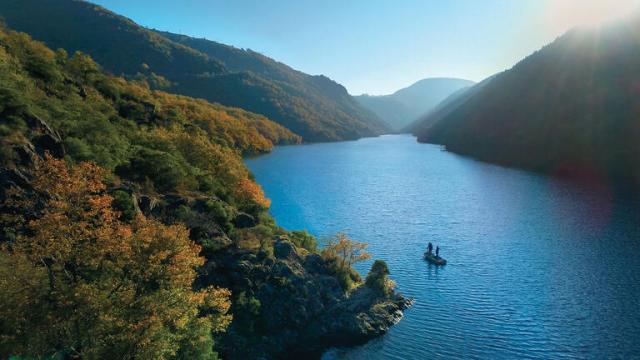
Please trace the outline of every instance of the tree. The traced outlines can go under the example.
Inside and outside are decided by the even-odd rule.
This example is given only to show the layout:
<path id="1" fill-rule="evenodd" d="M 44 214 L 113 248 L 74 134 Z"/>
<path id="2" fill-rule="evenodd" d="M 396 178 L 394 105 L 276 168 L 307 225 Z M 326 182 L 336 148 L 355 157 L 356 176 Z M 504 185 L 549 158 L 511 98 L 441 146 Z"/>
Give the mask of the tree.
<path id="1" fill-rule="evenodd" d="M 375 260 L 366 278 L 365 283 L 368 287 L 378 292 L 379 294 L 387 296 L 393 293 L 395 286 L 395 282 L 387 277 L 390 273 L 387 264 L 382 260 Z"/>
<path id="2" fill-rule="evenodd" d="M 338 258 L 342 268 L 349 268 L 355 263 L 369 259 L 372 256 L 364 250 L 368 247 L 368 244 L 355 241 L 351 239 L 343 232 L 339 232 L 330 238 L 324 251 L 325 255 L 330 257 L 334 256 Z"/>
<path id="3" fill-rule="evenodd" d="M 196 352 L 213 357 L 211 332 L 223 331 L 230 321 L 228 312 L 230 292 L 226 289 L 210 288 L 192 291 L 196 270 L 205 260 L 198 255 L 201 248 L 188 239 L 188 230 L 182 225 L 167 226 L 139 215 L 129 224 L 122 222 L 111 206 L 112 200 L 102 182 L 105 171 L 92 163 L 81 163 L 70 169 L 64 161 L 47 156 L 34 171 L 33 192 L 15 190 L 4 205 L 10 207 L 21 206 L 23 213 L 35 214 L 34 219 L 23 221 L 14 240 L 3 244 L 0 256 L 0 345 L 0 356 L 18 355 L 28 357 L 43 357 L 57 355 L 69 358 L 85 358 L 166 359 Z"/>
<path id="4" fill-rule="evenodd" d="M 348 291 L 361 282 L 362 280 L 359 274 L 351 266 L 356 263 L 370 258 L 372 256 L 365 251 L 368 244 L 355 241 L 349 238 L 346 234 L 340 232 L 326 240 L 327 245 L 322 253 L 330 268 L 340 283 L 344 290 Z"/>

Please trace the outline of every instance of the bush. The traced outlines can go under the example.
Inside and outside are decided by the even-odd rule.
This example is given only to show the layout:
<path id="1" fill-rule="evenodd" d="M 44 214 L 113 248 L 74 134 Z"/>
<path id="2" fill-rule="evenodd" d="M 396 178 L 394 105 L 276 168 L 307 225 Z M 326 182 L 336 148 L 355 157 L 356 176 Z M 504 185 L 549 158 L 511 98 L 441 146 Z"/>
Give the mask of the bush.
<path id="1" fill-rule="evenodd" d="M 162 151 L 145 148 L 141 148 L 137 152 L 130 160 L 129 164 L 116 169 L 118 174 L 136 181 L 144 181 L 146 177 L 151 180 L 154 186 L 157 191 L 174 191 L 180 188 L 191 188 L 196 187 L 193 183 L 193 178 L 189 176 L 189 167 L 178 155 L 169 153 Z"/>
<path id="2" fill-rule="evenodd" d="M 312 253 L 317 251 L 317 243 L 315 237 L 310 234 L 305 230 L 301 231 L 293 231 L 289 233 L 289 238 L 297 247 L 301 247 L 307 250 Z"/>
<path id="3" fill-rule="evenodd" d="M 121 190 L 115 190 L 112 195 L 113 199 L 112 204 L 112 208 L 121 213 L 121 218 L 126 221 L 130 221 L 134 219 L 136 215 L 135 206 L 134 208 L 133 200 L 130 195 L 126 192 Z"/>
<path id="4" fill-rule="evenodd" d="M 395 287 L 395 283 L 387 277 L 390 273 L 387 265 L 385 261 L 380 260 L 376 260 L 373 264 L 371 269 L 368 274 L 366 278 L 365 285 L 382 295 L 387 296 L 392 294 Z"/>
<path id="5" fill-rule="evenodd" d="M 261 310 L 261 304 L 259 300 L 243 291 L 238 296 L 234 303 L 234 321 L 238 322 L 242 324 L 241 328 L 249 332 L 253 332 L 255 329 L 256 321 Z"/>
<path id="6" fill-rule="evenodd" d="M 348 291 L 356 287 L 362 282 L 362 278 L 356 270 L 350 267 L 344 267 L 341 262 L 337 257 L 329 257 L 325 256 L 325 260 L 327 261 L 327 265 L 330 274 L 334 276 L 339 283 L 343 290 Z"/>

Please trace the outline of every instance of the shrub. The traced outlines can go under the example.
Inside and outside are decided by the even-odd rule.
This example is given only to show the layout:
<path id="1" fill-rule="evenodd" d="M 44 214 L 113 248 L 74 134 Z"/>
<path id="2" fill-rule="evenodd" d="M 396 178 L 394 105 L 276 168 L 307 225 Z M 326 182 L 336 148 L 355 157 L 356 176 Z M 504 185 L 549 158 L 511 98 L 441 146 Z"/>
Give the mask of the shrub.
<path id="1" fill-rule="evenodd" d="M 121 218 L 126 221 L 130 221 L 134 219 L 136 215 L 135 207 L 134 206 L 132 197 L 126 192 L 121 190 L 117 190 L 112 193 L 113 200 L 112 205 L 113 209 L 121 213 Z"/>
<path id="2" fill-rule="evenodd" d="M 289 233 L 289 238 L 296 246 L 301 247 L 312 253 L 317 251 L 317 243 L 315 237 L 310 234 L 305 230 L 303 231 L 293 231 Z"/>
<path id="3" fill-rule="evenodd" d="M 387 296 L 392 294 L 395 287 L 395 283 L 387 277 L 390 273 L 387 264 L 382 260 L 376 260 L 373 264 L 366 278 L 365 284 L 372 289 L 382 295 Z"/>

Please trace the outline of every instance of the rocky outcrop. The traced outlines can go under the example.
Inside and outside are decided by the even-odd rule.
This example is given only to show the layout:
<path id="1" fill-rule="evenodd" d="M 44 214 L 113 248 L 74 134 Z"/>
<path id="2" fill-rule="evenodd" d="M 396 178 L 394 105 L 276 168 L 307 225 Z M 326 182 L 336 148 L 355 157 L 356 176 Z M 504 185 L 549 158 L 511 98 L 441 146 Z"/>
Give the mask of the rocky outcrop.
<path id="1" fill-rule="evenodd" d="M 401 319 L 403 311 L 410 305 L 410 301 L 399 294 L 383 295 L 363 284 L 351 292 L 345 292 L 330 271 L 325 260 L 317 254 L 304 254 L 291 243 L 279 237 L 273 245 L 273 257 L 263 252 L 257 254 L 230 248 L 217 254 L 214 260 L 207 264 L 201 285 L 214 284 L 230 288 L 236 297 L 241 294 L 243 298 L 249 299 L 260 307 L 247 317 L 249 309 L 238 306 L 238 301 L 234 302 L 234 323 L 219 342 L 223 349 L 223 356 L 230 358 L 317 358 L 329 347 L 358 345 L 387 332 L 389 328 Z"/>
<path id="2" fill-rule="evenodd" d="M 24 138 L 19 138 L 16 142 L 7 141 L 2 145 L 10 149 L 14 156 L 5 159 L 0 165 L 0 202 L 5 199 L 6 190 L 13 188 L 19 188 L 28 191 L 32 190 L 30 182 L 31 171 L 39 159 L 43 158 L 46 153 L 50 154 L 55 157 L 64 157 L 65 151 L 60 136 L 42 119 L 35 115 L 26 114 L 25 121 L 28 127 L 28 133 L 31 140 Z M 20 211 L 20 209 L 7 210 L 6 208 L 1 211 Z"/>

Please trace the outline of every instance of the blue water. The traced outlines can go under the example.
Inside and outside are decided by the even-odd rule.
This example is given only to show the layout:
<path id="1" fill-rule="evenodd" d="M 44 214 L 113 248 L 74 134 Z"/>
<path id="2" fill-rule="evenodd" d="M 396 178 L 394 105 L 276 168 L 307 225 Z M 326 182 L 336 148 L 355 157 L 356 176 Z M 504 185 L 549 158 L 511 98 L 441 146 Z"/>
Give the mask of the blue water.
<path id="1" fill-rule="evenodd" d="M 640 205 L 628 201 L 616 199 L 607 189 L 483 163 L 443 151 L 438 146 L 419 144 L 411 136 L 385 136 L 349 142 L 280 147 L 268 155 L 246 161 L 273 202 L 271 211 L 280 225 L 289 229 L 306 229 L 319 236 L 345 231 L 353 238 L 367 242 L 374 257 L 387 261 L 400 292 L 415 299 L 415 304 L 387 335 L 356 348 L 330 350 L 324 357 L 328 359 L 377 359 L 472 358 L 485 359 L 640 358 Z M 429 240 L 438 245 L 449 264 L 441 268 L 430 266 L 420 258 Z M 369 263 L 359 264 L 358 270 L 365 275 Z"/>

